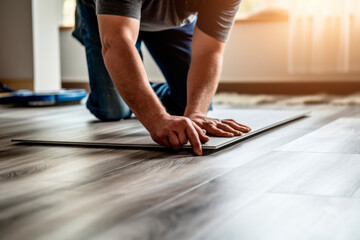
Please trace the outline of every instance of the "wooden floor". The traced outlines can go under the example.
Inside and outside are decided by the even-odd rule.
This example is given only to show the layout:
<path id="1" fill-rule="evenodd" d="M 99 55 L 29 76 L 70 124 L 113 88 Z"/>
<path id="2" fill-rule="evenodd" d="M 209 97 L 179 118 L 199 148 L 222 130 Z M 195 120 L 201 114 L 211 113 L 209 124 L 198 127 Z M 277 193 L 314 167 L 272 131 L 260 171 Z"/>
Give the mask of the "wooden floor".
<path id="1" fill-rule="evenodd" d="M 275 109 L 296 109 L 312 111 L 311 116 L 277 128 L 216 152 L 206 152 L 204 156 L 197 157 L 187 150 L 181 152 L 93 148 L 25 145 L 10 143 L 10 139 L 28 134 L 40 133 L 50 129 L 57 129 L 61 132 L 73 127 L 96 123 L 83 105 L 46 108 L 0 108 L 0 239 L 8 239 L 219 239 L 305 239 L 327 239 L 360 240 L 360 107 L 338 107 L 325 105 L 285 107 L 267 105 L 258 108 Z"/>

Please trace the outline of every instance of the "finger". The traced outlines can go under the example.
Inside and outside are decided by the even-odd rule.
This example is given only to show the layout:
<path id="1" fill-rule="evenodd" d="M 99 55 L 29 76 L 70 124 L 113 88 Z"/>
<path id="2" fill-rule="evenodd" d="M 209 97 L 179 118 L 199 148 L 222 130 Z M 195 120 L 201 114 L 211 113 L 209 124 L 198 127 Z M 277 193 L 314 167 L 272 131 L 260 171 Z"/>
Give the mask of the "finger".
<path id="1" fill-rule="evenodd" d="M 208 125 L 206 128 L 207 132 L 215 136 L 222 137 L 234 137 L 234 134 L 232 133 L 227 132 L 218 128 L 213 125 Z"/>
<path id="2" fill-rule="evenodd" d="M 156 141 L 156 143 L 161 145 L 160 139 L 156 136 L 151 135 L 152 138 L 155 143 Z"/>
<path id="3" fill-rule="evenodd" d="M 177 134 L 173 132 L 171 132 L 168 134 L 168 138 L 171 145 L 174 150 L 178 151 L 181 147 L 181 145 L 178 138 Z"/>
<path id="4" fill-rule="evenodd" d="M 225 119 L 221 121 L 228 121 L 236 123 L 236 124 L 247 128 L 251 128 L 247 126 L 238 122 L 233 119 Z"/>
<path id="5" fill-rule="evenodd" d="M 180 131 L 178 131 L 176 132 L 181 145 L 184 145 L 188 143 L 188 139 L 185 132 L 182 130 Z"/>
<path id="6" fill-rule="evenodd" d="M 242 134 L 242 132 L 234 129 L 228 125 L 223 123 L 221 123 L 217 124 L 217 126 L 218 128 L 230 133 L 232 133 L 236 136 L 241 136 Z"/>
<path id="7" fill-rule="evenodd" d="M 239 131 L 243 133 L 248 133 L 249 131 L 249 129 L 245 127 L 241 126 L 240 126 L 237 124 L 231 121 L 223 121 L 223 123 L 224 123 L 232 128 L 237 131 Z"/>
<path id="8" fill-rule="evenodd" d="M 242 126 L 239 125 L 234 122 L 230 121 L 223 121 L 223 123 L 225 123 L 234 129 L 238 131 L 240 131 L 244 133 L 250 132 L 249 131 L 250 129 L 246 127 Z"/>
<path id="9" fill-rule="evenodd" d="M 227 119 L 227 120 L 236 124 L 240 126 L 248 129 L 251 130 L 251 128 L 234 120 L 232 119 Z"/>
<path id="10" fill-rule="evenodd" d="M 202 155 L 202 149 L 198 133 L 197 132 L 193 126 L 194 125 L 190 124 L 186 127 L 186 133 L 187 135 L 191 145 L 193 149 L 195 154 L 198 155 Z"/>
<path id="11" fill-rule="evenodd" d="M 205 143 L 209 141 L 210 139 L 206 134 L 206 130 L 205 130 L 201 128 L 195 123 L 193 123 L 193 125 L 197 132 L 199 136 L 201 143 Z"/>
<path id="12" fill-rule="evenodd" d="M 225 123 L 230 125 L 233 128 L 237 130 L 239 130 L 245 133 L 249 132 L 250 130 L 251 132 L 251 128 L 245 125 L 239 123 L 232 119 L 224 119 L 226 120 L 222 120 L 222 122 L 226 122 Z"/>
<path id="13" fill-rule="evenodd" d="M 162 137 L 161 139 L 160 137 L 159 144 L 164 146 L 168 148 L 171 148 L 171 145 L 167 137 Z"/>

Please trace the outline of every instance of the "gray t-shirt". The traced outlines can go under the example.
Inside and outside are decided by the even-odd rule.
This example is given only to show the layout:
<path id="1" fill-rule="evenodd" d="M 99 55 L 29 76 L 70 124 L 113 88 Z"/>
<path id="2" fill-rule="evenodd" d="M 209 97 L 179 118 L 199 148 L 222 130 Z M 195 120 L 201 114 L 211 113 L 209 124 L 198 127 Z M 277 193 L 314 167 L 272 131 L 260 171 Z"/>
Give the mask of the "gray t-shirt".
<path id="1" fill-rule="evenodd" d="M 96 14 L 105 14 L 125 16 L 140 20 L 140 31 L 159 31 L 183 26 L 194 21 L 197 14 L 197 26 L 205 33 L 221 41 L 226 42 L 241 0 L 84 0 L 87 2 L 95 2 Z"/>

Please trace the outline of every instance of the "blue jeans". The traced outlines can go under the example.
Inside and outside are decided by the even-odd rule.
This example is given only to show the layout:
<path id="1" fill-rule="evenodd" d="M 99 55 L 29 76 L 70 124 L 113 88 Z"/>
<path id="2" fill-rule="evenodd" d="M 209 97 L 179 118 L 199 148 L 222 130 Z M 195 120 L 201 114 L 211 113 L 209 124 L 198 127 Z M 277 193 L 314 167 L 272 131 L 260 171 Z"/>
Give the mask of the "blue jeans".
<path id="1" fill-rule="evenodd" d="M 173 115 L 183 116 L 187 102 L 187 77 L 191 59 L 192 38 L 195 25 L 195 20 L 194 22 L 182 27 L 174 29 L 156 32 L 150 32 L 140 31 L 136 44 L 137 49 L 142 59 L 141 44 L 144 43 L 165 77 L 167 83 L 150 83 L 154 91 L 160 99 L 168 112 Z M 101 120 L 108 121 L 113 121 L 131 117 L 132 112 L 123 100 L 116 89 L 110 76 L 104 64 L 96 14 L 94 9 L 86 5 L 81 0 L 77 0 L 76 27 L 73 35 L 85 46 L 88 68 L 91 92 L 87 101 L 87 107 L 91 113 Z"/>

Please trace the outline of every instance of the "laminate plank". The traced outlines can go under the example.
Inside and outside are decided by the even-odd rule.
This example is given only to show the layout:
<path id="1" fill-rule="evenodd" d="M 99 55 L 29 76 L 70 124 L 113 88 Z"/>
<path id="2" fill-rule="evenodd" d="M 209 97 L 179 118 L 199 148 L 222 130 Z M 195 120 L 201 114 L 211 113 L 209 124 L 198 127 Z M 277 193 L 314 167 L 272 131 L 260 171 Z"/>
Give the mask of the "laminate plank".
<path id="1" fill-rule="evenodd" d="M 356 198 L 360 198 L 360 185 L 356 192 L 354 192 L 353 197 Z"/>
<path id="2" fill-rule="evenodd" d="M 30 165 L 24 164 L 20 167 L 13 169 L 12 167 L 17 166 L 13 164 L 17 162 L 12 158 L 8 159 L 8 161 L 5 161 L 4 167 L 8 170 L 2 173 L 3 179 L 4 180 L 8 179 L 10 175 L 12 178 L 17 177 L 17 179 L 21 176 L 28 175 L 36 172 L 36 179 L 30 179 L 33 181 L 40 178 L 40 181 L 50 181 L 55 178 L 47 172 L 47 165 L 51 166 L 50 165 L 54 163 L 54 161 L 50 164 L 48 160 L 50 160 L 53 154 L 59 158 L 63 157 L 57 153 L 53 151 L 49 151 L 47 154 L 41 153 L 35 151 L 34 158 L 37 158 L 36 154 L 41 154 L 40 157 L 47 159 L 41 163 L 37 162 L 33 165 L 31 160 L 30 162 L 31 156 L 30 151 L 24 151 L 24 154 L 19 156 L 19 159 L 26 155 L 27 157 L 27 162 L 31 163 Z M 254 150 L 254 152 L 247 151 L 247 155 L 255 157 L 260 155 L 265 152 L 250 148 L 247 150 Z M 231 165 L 235 166 L 240 165 L 242 161 L 237 159 L 229 160 L 234 158 L 229 158 L 226 162 Z M 266 141 L 261 144 L 261 141 L 256 141 L 256 145 L 269 147 L 270 145 L 268 141 Z M 19 199 L 18 195 L 13 196 L 12 194 L 7 193 L 6 195 L 9 197 L 13 197 Z M 68 157 L 77 159 L 77 154 L 73 154 Z M 32 149 L 33 151 L 33 147 L 26 147 L 21 149 L 27 150 Z M 227 166 L 223 160 L 221 163 L 222 167 Z M 18 156 L 12 152 L 11 152 L 7 155 Z M 26 193 L 32 190 L 26 187 L 27 191 L 23 192 Z M 18 146 L 16 146 L 12 149 L 15 151 Z M 241 156 L 242 159 L 247 159 L 245 156 Z M 66 162 L 66 158 L 62 158 L 63 161 Z M 73 161 L 72 164 L 76 164 L 76 161 Z M 286 139 L 284 135 L 281 139 Z M 226 154 L 222 156 L 226 158 Z M 71 154 L 71 148 L 69 154 Z M 8 164 L 12 163 L 12 165 Z M 28 179 L 25 180 L 28 181 Z"/>
<path id="3" fill-rule="evenodd" d="M 33 236 L 37 239 L 42 237 L 45 239 L 51 239 L 60 237 L 64 239 L 71 238 L 82 239 L 86 239 L 97 232 L 102 231 L 113 224 L 132 215 L 138 211 L 143 210 L 152 206 L 199 184 L 208 179 L 212 176 L 221 173 L 224 169 L 202 169 L 197 172 L 192 172 L 187 174 L 183 170 L 184 176 L 180 176 L 174 173 L 169 176 L 154 178 L 153 171 L 149 171 L 145 172 L 141 165 L 137 165 L 126 171 L 119 172 L 118 177 L 114 172 L 104 180 L 98 182 L 97 190 L 103 186 L 109 189 L 105 184 L 112 184 L 113 188 L 117 192 L 113 193 L 107 191 L 103 192 L 99 191 L 83 191 L 83 195 L 88 197 L 71 201 L 71 204 L 61 204 L 41 211 L 34 215 L 24 217 L 19 221 L 11 224 L 3 235 L 8 239 L 23 239 L 27 236 Z M 20 231 L 13 231 L 23 225 L 28 226 Z M 140 178 L 146 174 L 147 178 Z M 168 182 L 163 182 L 165 177 Z M 98 225 L 99 221 L 101 221 L 102 225 Z"/>
<path id="4" fill-rule="evenodd" d="M 344 110 L 341 108 L 340 112 L 333 110 L 324 112 L 321 108 L 321 114 L 318 114 L 318 110 L 311 113 L 311 117 L 302 119 L 282 126 L 278 128 L 267 131 L 260 136 L 256 136 L 236 146 L 244 151 L 257 151 L 265 149 L 268 151 L 277 146 L 280 146 L 304 134 L 309 132 L 310 128 L 306 127 L 309 126 L 317 128 L 319 125 L 324 123 L 324 119 L 328 119 L 330 121 L 339 116 Z M 7 144 L 6 146 L 1 148 L 0 154 L 0 170 L 2 161 L 8 158 L 10 163 L 16 163 L 15 159 L 9 158 L 11 156 L 19 156 L 20 159 L 23 155 L 19 155 L 19 153 L 29 154 L 31 148 L 34 152 L 46 149 L 49 147 L 44 147 L 30 146 L 20 147 L 17 145 L 11 145 Z M 24 135 L 24 130 L 31 128 L 33 122 L 27 122 L 25 121 L 20 124 L 24 126 L 23 130 L 19 125 L 14 126 L 15 129 L 9 130 L 10 134 L 14 131 L 18 132 L 19 135 Z M 106 135 L 109 130 L 102 125 L 104 124 L 93 124 L 89 123 L 89 131 L 97 131 L 101 127 L 104 131 L 99 133 L 99 135 Z M 52 126 L 62 130 L 59 132 L 65 132 L 70 130 L 63 130 L 64 122 L 58 122 Z M 69 116 L 65 115 L 61 117 L 73 119 L 73 115 Z M 38 134 L 43 134 L 44 129 L 38 129 Z M 25 158 L 21 161 L 28 161 Z M 68 150 L 73 148 L 64 148 Z M 127 125 L 126 127 L 133 128 Z M 57 149 L 61 149 L 58 146 Z"/>
<path id="5" fill-rule="evenodd" d="M 127 122 L 125 121 L 118 123 L 113 123 L 113 129 L 105 135 L 94 132 L 87 129 L 74 129 L 70 132 L 61 134 L 50 132 L 41 135 L 37 134 L 20 138 L 14 138 L 13 141 L 18 142 L 50 144 L 83 145 L 93 145 L 105 147 L 110 146 L 134 147 L 143 148 L 157 148 L 162 147 L 154 142 L 151 138 L 147 130 L 137 121 L 138 125 L 134 129 L 123 128 L 119 131 L 118 127 Z M 303 111 L 298 111 L 252 110 L 220 110 L 209 113 L 209 116 L 220 118 L 232 118 L 246 125 L 251 126 L 252 130 L 251 132 L 231 138 L 215 137 L 211 137 L 209 142 L 202 145 L 203 149 L 218 149 L 257 133 L 262 132 L 278 125 L 303 117 L 307 113 Z M 191 148 L 190 143 L 183 145 L 183 148 Z"/>
<path id="6" fill-rule="evenodd" d="M 7 138 L 8 141 L 10 141 L 12 137 L 33 134 L 40 132 L 44 132 L 53 129 L 52 134 L 56 133 L 65 129 L 70 129 L 81 126 L 87 126 L 93 119 L 93 117 L 87 115 L 62 118 L 63 117 L 49 115 L 49 116 L 38 117 L 29 119 L 24 118 L 15 120 L 9 119 L 1 119 L 0 136 L 2 139 Z"/>
<path id="7" fill-rule="evenodd" d="M 301 121 L 296 121 L 289 124 L 288 128 L 294 128 L 313 131 L 340 118 L 345 117 L 350 117 L 355 116 L 359 113 L 360 109 L 353 107 L 336 107 L 325 105 L 316 105 L 314 106 L 299 106 L 295 109 L 310 111 L 309 117 L 305 118 Z M 287 109 L 290 107 L 286 107 L 283 109 Z"/>
<path id="8" fill-rule="evenodd" d="M 358 199 L 340 198 L 325 198 L 310 196 L 305 196 L 281 194 L 266 194 L 232 218 L 196 239 L 251 239 L 255 240 L 260 239 L 277 239 L 282 240 L 293 239 L 334 240 L 355 240 L 360 239 L 360 230 L 359 226 L 360 218 L 360 202 Z"/>
<path id="9" fill-rule="evenodd" d="M 331 123 L 324 126 L 319 129 L 304 136 L 288 144 L 283 146 L 278 149 L 280 151 L 291 151 L 314 152 L 343 153 L 354 154 L 360 154 L 360 118 L 340 118 Z"/>
<path id="10" fill-rule="evenodd" d="M 31 182 L 37 181 L 53 181 L 55 180 L 64 182 L 65 181 L 70 182 L 71 179 L 77 179 L 79 182 L 74 181 L 74 185 L 79 185 L 85 178 L 87 182 L 88 180 L 95 176 L 94 172 L 102 173 L 106 173 L 107 170 L 97 165 L 91 166 L 90 163 L 96 161 L 96 154 L 94 159 L 86 159 L 86 153 L 84 157 L 78 152 L 71 154 L 72 149 L 70 148 L 69 156 L 62 156 L 53 151 L 49 151 L 47 155 L 43 154 L 41 156 L 46 159 L 44 161 L 21 165 L 14 168 L 8 165 L 5 165 L 8 169 L 2 172 L 5 181 L 10 176 L 16 176 L 18 181 L 21 176 L 25 181 L 29 182 L 29 179 L 23 178 L 29 175 L 32 177 Z M 285 143 L 303 134 L 303 132 L 291 131 L 282 131 L 279 129 L 270 132 L 265 135 L 269 137 L 263 137 L 257 136 L 249 141 L 241 144 L 235 145 L 227 151 L 221 151 L 213 155 L 215 160 L 211 157 L 205 156 L 203 162 L 206 166 L 210 165 L 214 167 L 225 168 L 233 168 L 270 151 L 275 147 Z M 52 154 L 66 163 L 70 162 L 72 165 L 68 165 L 63 164 L 56 168 L 47 169 L 53 166 L 55 161 L 50 158 Z M 85 160 L 89 162 L 80 168 L 76 165 L 78 161 L 76 161 L 79 156 L 82 164 Z M 82 177 L 73 176 L 68 179 L 60 176 L 71 173 L 73 175 L 77 174 Z M 15 195 L 7 193 L 6 196 L 19 199 L 19 195 Z M 184 153 L 177 156 L 176 159 L 179 159 L 189 155 Z M 31 188 L 24 192 L 28 194 L 29 191 L 39 192 L 35 189 L 31 190 Z M 112 159 L 121 160 L 120 156 L 115 155 Z M 99 152 L 98 156 L 104 155 L 105 158 L 106 153 Z M 112 167 L 111 163 L 106 162 L 106 166 Z M 148 159 L 150 157 L 145 155 L 144 160 Z M 274 138 L 280 139 L 277 141 L 273 141 Z M 122 153 L 115 151 L 113 154 Z M 92 169 L 85 171 L 85 168 Z M 25 149 L 30 149 L 27 145 Z M 233 153 L 235 151 L 241 154 Z M 88 154 L 92 154 L 91 150 Z M 100 160 L 98 164 L 102 164 Z M 167 172 L 165 168 L 163 172 Z M 36 158 L 36 153 L 33 158 Z M 15 162 L 10 160 L 10 163 Z M 55 170 L 55 173 L 50 172 Z M 109 162 L 113 160 L 110 158 Z M 25 154 L 29 154 L 27 151 Z M 117 162 L 116 164 L 121 164 Z"/>
<path id="11" fill-rule="evenodd" d="M 306 110 L 311 111 L 309 117 L 305 118 L 285 124 L 280 127 L 270 130 L 260 135 L 254 137 L 247 141 L 238 144 L 238 149 L 245 151 L 251 150 L 252 151 L 267 150 L 266 152 L 272 151 L 277 148 L 276 146 L 282 146 L 307 134 L 327 124 L 332 122 L 337 119 L 345 115 L 351 115 L 357 112 L 355 108 L 344 107 L 328 108 L 330 107 L 321 105 L 319 106 L 299 106 L 295 109 L 300 110 Z M 288 106 L 274 106 L 281 111 L 283 108 L 288 109 Z"/>
<path id="12" fill-rule="evenodd" d="M 119 171 L 123 168 L 144 160 L 144 152 L 122 151 L 106 157 L 106 153 L 87 155 L 78 155 L 74 154 L 62 157 L 60 162 L 56 160 L 48 159 L 45 161 L 36 163 L 7 171 L 1 172 L 3 182 L 0 189 L 0 210 L 34 199 L 48 195 L 60 190 L 72 190 L 72 187 L 79 184 L 79 182 L 84 183 L 90 182 L 101 174 L 105 175 L 115 171 Z M 159 153 L 154 152 L 147 154 L 151 157 L 159 155 Z"/>
<path id="13" fill-rule="evenodd" d="M 305 158 L 315 162 L 317 164 L 312 164 L 300 169 L 270 191 L 276 193 L 283 193 L 309 195 L 341 197 L 353 197 L 360 188 L 360 155 L 346 154 L 313 153 L 303 153 L 299 152 L 294 154 L 289 154 L 285 151 L 282 155 L 289 160 L 294 160 L 297 158 Z"/>
<path id="14" fill-rule="evenodd" d="M 20 203 L 24 212 L 34 212 L 35 210 L 24 207 L 39 206 L 39 202 L 45 204 L 44 209 L 39 210 L 33 215 L 22 215 L 20 222 L 12 222 L 10 229 L 6 234 L 7 238 L 21 238 L 25 236 L 45 236 L 52 238 L 51 236 L 63 236 L 69 232 L 78 239 L 85 239 L 98 232 L 104 231 L 110 226 L 138 213 L 183 193 L 194 187 L 220 175 L 227 170 L 218 166 L 228 167 L 226 163 L 230 162 L 229 168 L 233 167 L 235 158 L 239 164 L 248 162 L 256 156 L 252 151 L 249 157 L 245 152 L 240 157 L 232 151 L 226 152 L 219 152 L 208 156 L 198 157 L 181 155 L 176 157 L 167 153 L 163 156 L 151 158 L 149 160 L 130 165 L 117 171 L 104 172 L 98 165 L 90 166 L 82 171 L 92 173 L 84 177 L 77 172 L 67 178 L 63 178 L 55 182 L 53 186 L 49 185 L 43 186 L 52 190 L 41 194 Z M 46 205 L 46 196 L 65 190 L 81 192 L 86 196 L 86 200 L 72 200 L 70 206 L 66 204 L 51 206 Z M 11 229 L 15 229 L 24 224 L 33 223 L 30 228 L 21 232 L 12 233 Z M 93 217 L 84 225 L 80 224 L 89 214 Z M 100 227 L 96 225 L 100 218 L 105 223 Z M 31 196 L 35 190 L 26 193 L 25 197 Z M 56 219 L 47 217 L 56 214 Z M 115 206 L 121 210 L 113 212 Z M 86 232 L 85 229 L 94 229 L 90 232 Z M 33 204 L 27 204 L 34 198 Z M 102 208 L 95 208 L 99 203 Z M 35 217 L 42 220 L 34 221 Z M 73 226 L 82 226 L 77 229 Z M 18 189 L 19 185 L 12 188 Z M 74 205 L 79 210 L 74 210 Z M 84 205 L 89 207 L 84 210 Z M 75 212 L 78 217 L 74 217 Z M 59 229 L 59 225 L 64 226 Z M 12 208 L 17 209 L 16 205 Z"/>
<path id="15" fill-rule="evenodd" d="M 140 154 L 131 150 L 111 151 L 92 149 L 80 149 L 77 151 L 65 151 L 69 149 L 49 149 L 41 153 L 42 159 L 38 159 L 39 155 L 35 154 L 36 160 L 6 168 L 5 170 L 0 170 L 0 182 L 7 183 L 20 180 L 23 178 L 31 177 L 35 180 L 39 179 L 47 181 L 50 181 L 54 179 L 62 178 L 62 173 L 67 175 L 71 172 L 76 171 L 81 171 L 85 168 L 96 166 L 103 164 L 111 163 L 114 166 L 106 166 L 110 169 L 123 166 L 136 160 L 134 156 Z M 85 172 L 81 172 L 82 176 L 84 176 Z M 34 179 L 35 176 L 38 179 Z"/>
<path id="16" fill-rule="evenodd" d="M 127 220 L 116 225 L 111 229 L 99 235 L 94 239 L 116 239 L 117 237 L 123 239 L 190 239 L 214 228 L 223 221 L 255 200 L 273 188 L 299 169 L 312 163 L 311 159 L 299 158 L 292 160 L 282 157 L 282 153 L 274 152 L 258 158 L 222 175 L 171 201 L 157 205 L 152 208 L 138 214 Z"/>
<path id="17" fill-rule="evenodd" d="M 196 239 L 204 234 L 207 236 L 202 239 L 207 239 L 211 234 L 206 233 L 218 227 L 223 221 L 240 212 L 250 204 L 262 198 L 263 194 L 273 192 L 286 186 L 287 192 L 317 195 L 322 198 L 326 196 L 337 197 L 351 197 L 356 190 L 360 188 L 359 155 L 353 155 L 339 154 L 335 156 L 331 154 L 320 154 L 289 152 L 272 152 L 226 173 L 188 193 L 166 203 L 161 204 L 145 211 L 99 235 L 95 239 L 114 239 L 119 236 L 123 239 Z M 301 185 L 304 181 L 310 190 L 306 192 L 299 191 L 307 187 Z M 218 236 L 218 239 L 234 239 L 226 236 Z M 316 172 L 319 173 L 317 178 Z M 351 169 L 352 164 L 354 169 Z"/>
<path id="18" fill-rule="evenodd" d="M 82 154 L 86 155 L 94 154 L 99 152 L 103 152 L 106 154 L 107 151 L 100 149 L 69 148 L 61 147 L 56 147 L 50 148 L 42 146 L 35 146 L 17 145 L 6 143 L 4 143 L 3 149 L 0 150 L 0 172 L 3 173 L 7 172 L 11 173 L 14 169 L 18 168 L 20 171 L 24 171 L 20 168 L 26 168 L 32 164 L 52 164 L 55 160 L 59 162 L 64 161 L 63 157 L 71 155 L 75 155 Z M 42 169 L 45 166 L 41 166 Z"/>
<path id="19" fill-rule="evenodd" d="M 311 169 L 313 158 L 292 160 L 279 158 L 281 153 L 267 153 L 310 132 L 324 124 L 355 110 L 353 108 L 318 106 L 308 108 L 314 111 L 310 117 L 277 128 L 220 151 L 207 153 L 201 157 L 195 157 L 188 152 L 154 151 L 60 147 L 45 147 L 9 144 L 6 140 L 10 134 L 24 135 L 35 125 L 39 134 L 45 134 L 47 130 L 52 128 L 64 133 L 84 124 L 102 137 L 107 137 L 113 129 L 112 123 L 93 123 L 84 106 L 71 106 L 63 108 L 62 112 L 56 114 L 56 108 L 42 109 L 13 109 L 11 113 L 0 114 L 0 133 L 6 133 L 0 142 L 0 168 L 0 235 L 6 239 L 86 239 L 107 236 L 114 239 L 136 237 L 140 239 L 181 239 L 202 235 L 255 201 L 265 193 L 275 189 L 302 169 Z M 340 185 L 349 184 L 348 191 L 355 188 L 356 177 L 346 179 L 341 177 Z M 331 162 L 341 170 L 331 172 L 342 174 L 350 168 L 348 164 L 343 169 L 336 160 Z M 325 168 L 317 167 L 321 171 L 326 172 Z M 350 176 L 357 173 L 354 168 Z M 296 107 L 301 110 L 308 107 Z"/>

